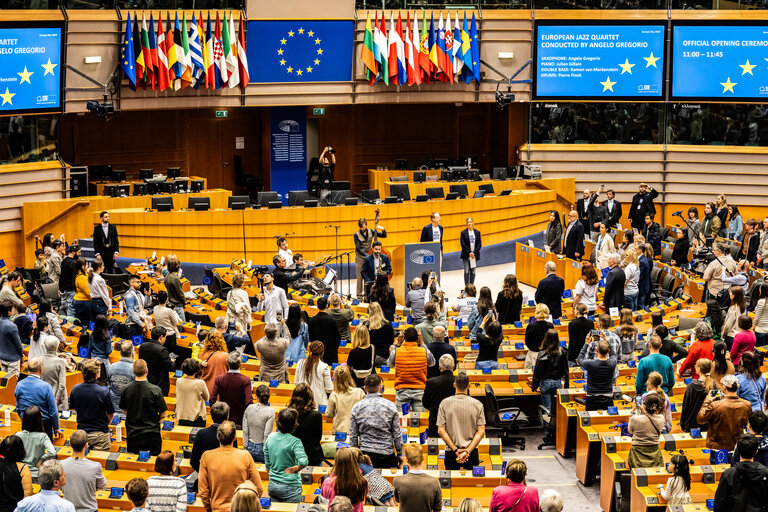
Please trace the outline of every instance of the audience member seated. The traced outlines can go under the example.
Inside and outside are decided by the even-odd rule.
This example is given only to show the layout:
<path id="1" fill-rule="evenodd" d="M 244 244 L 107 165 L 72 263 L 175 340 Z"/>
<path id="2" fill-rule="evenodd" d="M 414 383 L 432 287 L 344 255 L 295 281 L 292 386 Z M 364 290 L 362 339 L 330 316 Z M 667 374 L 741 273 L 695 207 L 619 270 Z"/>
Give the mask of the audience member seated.
<path id="1" fill-rule="evenodd" d="M 208 427 L 198 430 L 194 440 L 190 457 L 190 464 L 194 470 L 199 472 L 200 462 L 202 456 L 206 451 L 216 449 L 219 445 L 217 434 L 217 430 L 220 424 L 228 420 L 230 407 L 224 402 L 218 402 L 211 405 L 210 410 L 211 419 L 213 423 Z M 234 447 L 237 448 L 237 441 L 235 438 Z"/>
<path id="2" fill-rule="evenodd" d="M 298 423 L 298 412 L 291 408 L 284 408 L 277 416 L 277 431 L 269 435 L 264 444 L 264 456 L 268 477 L 268 493 L 271 498 L 276 501 L 291 503 L 301 503 L 303 499 L 301 479 L 299 473 L 302 469 L 308 465 L 308 459 L 303 447 L 302 441 L 293 435 Z"/>
<path id="3" fill-rule="evenodd" d="M 288 368 L 286 360 L 286 352 L 290 344 L 290 340 L 283 338 L 278 338 L 278 325 L 274 323 L 267 323 L 264 328 L 265 337 L 256 342 L 255 348 L 259 355 L 260 361 L 259 381 L 264 382 L 269 382 L 273 380 L 284 383 L 288 383 Z"/>
<path id="4" fill-rule="evenodd" d="M 752 410 L 750 402 L 738 397 L 738 379 L 732 375 L 725 375 L 721 382 L 721 386 L 724 391 L 724 396 L 715 396 L 711 394 L 706 397 L 697 417 L 698 423 L 708 423 L 706 444 L 708 448 L 719 450 L 724 449 L 733 450 L 738 439 L 742 434 L 747 423 L 748 417 Z"/>
<path id="5" fill-rule="evenodd" d="M 382 396 L 382 386 L 381 379 L 378 375 L 374 374 L 367 377 L 364 384 L 366 395 L 362 400 L 353 406 L 350 417 L 350 445 L 361 449 L 364 454 L 370 457 L 373 466 L 379 468 L 401 467 L 402 448 L 403 444 L 400 425 L 400 416 L 396 406 Z"/>
<path id="6" fill-rule="evenodd" d="M 637 366 L 637 371 L 635 387 L 637 395 L 642 395 L 646 390 L 646 382 L 649 374 L 653 372 L 657 372 L 663 377 L 663 391 L 669 394 L 674 385 L 675 379 L 674 367 L 671 359 L 667 356 L 660 353 L 662 345 L 662 341 L 658 334 L 654 334 L 651 338 L 647 347 L 649 351 L 648 355 L 642 358 Z"/>
<path id="7" fill-rule="evenodd" d="M 135 377 L 133 373 L 133 367 L 134 347 L 131 341 L 123 341 L 120 347 L 121 358 L 118 362 L 110 364 L 107 368 L 107 383 L 115 411 L 121 414 L 120 406 L 120 399 L 122 392 L 127 385 L 135 381 Z"/>
<path id="8" fill-rule="evenodd" d="M 455 394 L 444 399 L 439 407 L 436 424 L 438 428 L 438 434 L 446 444 L 444 464 L 447 470 L 456 470 L 460 469 L 471 470 L 473 466 L 479 465 L 479 455 L 477 449 L 485 434 L 485 418 L 483 404 L 468 394 L 469 378 L 465 372 L 459 372 L 454 381 Z"/>
<path id="9" fill-rule="evenodd" d="M 732 510 L 740 510 L 748 512 L 762 511 L 768 499 L 768 468 L 754 460 L 759 446 L 758 438 L 751 434 L 744 434 L 738 438 L 738 450 L 741 456 L 741 460 L 723 472 L 718 483 L 714 498 L 714 512 L 726 512 Z"/>
<path id="10" fill-rule="evenodd" d="M 53 459 L 45 461 L 41 466 L 38 477 L 38 483 L 40 486 L 40 492 L 24 498 L 18 504 L 14 512 L 75 512 L 75 508 L 73 504 L 63 498 L 61 498 L 59 494 L 65 484 L 65 473 L 62 464 L 59 460 Z"/>
<path id="11" fill-rule="evenodd" d="M 347 433 L 349 432 L 351 410 L 354 405 L 362 400 L 365 395 L 362 389 L 356 387 L 351 375 L 349 367 L 345 365 L 340 365 L 334 370 L 333 387 L 333 391 L 330 395 L 325 415 L 332 418 L 332 433 L 342 432 Z"/>
<path id="12" fill-rule="evenodd" d="M 540 508 L 539 503 L 539 493 L 537 488 L 532 486 L 528 486 L 526 481 L 527 467 L 523 461 L 514 459 L 508 462 L 506 469 L 506 477 L 509 481 L 507 485 L 497 487 L 493 490 L 489 510 L 491 512 L 539 512 Z"/>
<path id="13" fill-rule="evenodd" d="M 100 463 L 86 459 L 86 451 L 89 446 L 87 433 L 82 430 L 75 430 L 69 438 L 72 455 L 61 463 L 66 476 L 66 483 L 62 489 L 65 499 L 74 505 L 76 512 L 91 512 L 98 509 L 98 503 L 96 497 L 96 491 L 106 487 L 107 481 L 103 474 Z"/>
<path id="14" fill-rule="evenodd" d="M 270 389 L 265 385 L 259 385 L 255 391 L 257 402 L 253 403 L 246 408 L 243 420 L 243 435 L 244 447 L 252 456 L 255 462 L 264 463 L 264 443 L 273 429 L 275 421 L 275 410 L 269 405 L 270 393 Z"/>
<path id="15" fill-rule="evenodd" d="M 16 410 L 23 419 L 27 409 L 32 406 L 38 406 L 42 416 L 44 431 L 51 440 L 62 435 L 59 429 L 59 418 L 55 400 L 52 389 L 42 378 L 43 363 L 41 358 L 30 358 L 27 364 L 27 378 L 18 381 L 14 393 L 16 400 Z"/>
<path id="16" fill-rule="evenodd" d="M 170 357 L 169 351 L 164 345 L 166 338 L 166 330 L 164 327 L 154 326 L 151 332 L 151 339 L 146 340 L 140 345 L 138 357 L 146 362 L 148 370 L 147 380 L 160 388 L 164 396 L 168 396 L 170 389 L 169 372 L 174 369 L 174 364 Z"/>
<path id="17" fill-rule="evenodd" d="M 408 467 L 408 474 L 397 476 L 393 480 L 395 498 L 399 504 L 399 512 L 440 512 L 442 508 L 442 493 L 439 481 L 435 478 L 426 474 L 422 466 L 424 457 L 421 445 L 411 443 L 404 445 L 403 450 Z"/>
<path id="18" fill-rule="evenodd" d="M 201 368 L 199 361 L 187 357 L 181 365 L 182 377 L 176 379 L 176 399 L 175 416 L 179 425 L 202 428 L 206 426 L 207 409 L 206 404 L 210 397 L 206 383 L 200 378 Z"/>
<path id="19" fill-rule="evenodd" d="M 406 403 L 410 404 L 411 410 L 418 412 L 424 411 L 422 400 L 427 378 L 427 367 L 435 365 L 435 360 L 431 352 L 424 346 L 424 342 L 416 328 L 410 326 L 397 339 L 390 349 L 388 364 L 395 371 L 395 380 L 394 387 L 396 391 L 396 398 L 395 405 L 399 407 Z"/>
<path id="20" fill-rule="evenodd" d="M 87 433 L 88 444 L 93 450 L 110 451 L 111 445 L 111 432 L 109 426 L 115 412 L 114 406 L 108 388 L 96 384 L 101 372 L 101 363 L 95 359 L 87 359 L 83 365 L 82 374 L 84 382 L 74 386 L 70 395 L 70 407 L 77 414 L 77 428 Z"/>
<path id="21" fill-rule="evenodd" d="M 161 389 L 147 380 L 147 364 L 143 359 L 137 359 L 133 365 L 135 380 L 123 389 L 120 399 L 120 408 L 125 416 L 127 452 L 138 453 L 145 450 L 150 452 L 150 455 L 158 455 L 162 449 L 162 443 L 160 423 L 166 415 L 167 407 Z"/>
<path id="22" fill-rule="evenodd" d="M 150 476 L 147 480 L 148 489 L 147 506 L 153 512 L 184 512 L 187 507 L 187 485 L 184 479 L 174 475 L 178 469 L 174 453 L 165 449 L 156 457 L 154 471 L 160 475 Z"/>
<path id="23" fill-rule="evenodd" d="M 297 364 L 294 379 L 294 385 L 307 384 L 312 391 L 313 397 L 317 405 L 327 405 L 328 401 L 328 396 L 333 390 L 333 386 L 331 378 L 330 366 L 323 361 L 324 349 L 323 342 L 315 340 L 309 344 L 307 357 Z"/>
<path id="24" fill-rule="evenodd" d="M 546 275 L 537 285 L 535 296 L 535 300 L 537 304 L 545 304 L 548 308 L 553 318 L 560 318 L 562 315 L 561 304 L 564 291 L 564 280 L 560 277 L 556 275 L 556 267 L 555 263 L 550 261 L 545 264 Z"/>
<path id="25" fill-rule="evenodd" d="M 0 444 L 0 489 L 0 512 L 13 512 L 19 502 L 24 498 L 32 495 L 33 487 L 30 469 L 24 462 L 26 455 L 23 442 L 19 436 L 11 434 L 5 437 Z"/>
<path id="26" fill-rule="evenodd" d="M 241 360 L 241 355 L 236 351 L 229 353 L 227 358 L 228 372 L 218 376 L 215 380 L 213 388 L 210 395 L 210 403 L 215 403 L 218 401 L 226 402 L 230 407 L 229 420 L 237 425 L 241 425 L 244 412 L 247 406 L 252 403 L 252 385 L 251 380 L 240 372 Z"/>
<path id="27" fill-rule="evenodd" d="M 677 376 L 682 377 L 685 371 L 691 369 L 691 378 L 698 379 L 699 375 L 695 366 L 697 361 L 702 358 L 713 360 L 713 353 L 714 341 L 712 340 L 713 334 L 712 328 L 705 321 L 699 321 L 694 329 L 694 333 L 696 340 L 689 347 L 688 354 L 683 362 L 679 367 Z"/>
<path id="28" fill-rule="evenodd" d="M 710 359 L 702 358 L 696 362 L 696 370 L 699 376 L 697 379 L 693 379 L 687 386 L 684 394 L 680 419 L 680 426 L 682 431 L 689 432 L 694 428 L 698 428 L 702 431 L 706 431 L 707 426 L 706 422 L 702 424 L 697 421 L 698 414 L 705 399 L 712 390 L 717 390 L 717 386 L 710 375 L 712 363 Z"/>
<path id="29" fill-rule="evenodd" d="M 328 365 L 338 363 L 338 353 L 341 337 L 336 322 L 326 311 L 328 303 L 326 298 L 322 296 L 317 299 L 316 305 L 318 309 L 318 313 L 309 320 L 308 324 L 309 336 L 310 340 L 322 342 L 324 350 L 322 354 L 322 361 Z"/>
<path id="30" fill-rule="evenodd" d="M 262 482 L 256 465 L 248 451 L 235 449 L 234 444 L 236 436 L 236 425 L 230 421 L 225 421 L 218 426 L 217 433 L 219 447 L 205 452 L 201 458 L 198 485 L 199 490 L 198 494 L 207 512 L 229 512 L 232 499 L 235 489 L 246 480 L 250 480 L 256 487 L 256 492 L 260 497 L 263 493 Z"/>

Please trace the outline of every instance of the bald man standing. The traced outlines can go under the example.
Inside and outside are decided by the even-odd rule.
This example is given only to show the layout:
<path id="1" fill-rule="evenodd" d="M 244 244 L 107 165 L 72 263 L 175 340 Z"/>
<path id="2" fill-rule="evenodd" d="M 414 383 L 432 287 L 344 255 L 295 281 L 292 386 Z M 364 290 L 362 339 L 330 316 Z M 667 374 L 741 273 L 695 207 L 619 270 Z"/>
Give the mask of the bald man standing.
<path id="1" fill-rule="evenodd" d="M 542 303 L 547 305 L 553 318 L 560 318 L 562 315 L 561 304 L 562 296 L 564 292 L 564 280 L 556 275 L 556 266 L 554 262 L 549 261 L 545 265 L 546 276 L 538 284 L 535 294 L 535 299 L 536 303 Z"/>

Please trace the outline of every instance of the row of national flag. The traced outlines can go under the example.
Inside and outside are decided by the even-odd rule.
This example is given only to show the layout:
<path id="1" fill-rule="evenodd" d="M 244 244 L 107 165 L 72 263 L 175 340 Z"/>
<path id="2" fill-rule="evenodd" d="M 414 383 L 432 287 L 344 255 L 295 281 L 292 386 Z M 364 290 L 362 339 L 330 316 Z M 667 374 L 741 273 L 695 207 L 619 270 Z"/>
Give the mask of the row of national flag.
<path id="1" fill-rule="evenodd" d="M 442 11 L 436 27 L 433 13 L 427 26 L 426 13 L 421 15 L 421 31 L 419 25 L 418 13 L 414 12 L 413 23 L 409 11 L 404 23 L 399 12 L 396 22 L 391 13 L 388 33 L 383 10 L 377 23 L 377 13 L 371 23 L 370 11 L 368 14 L 360 57 L 365 68 L 367 81 L 373 86 L 379 79 L 387 85 L 408 85 L 428 83 L 432 80 L 446 82 L 463 81 L 468 84 L 473 80 L 480 82 L 480 72 L 479 43 L 474 12 L 469 24 L 465 11 L 461 24 L 457 11 L 451 28 L 451 13 L 444 22 Z"/>
<path id="2" fill-rule="evenodd" d="M 136 12 L 133 19 L 128 13 L 121 53 L 121 68 L 133 91 L 138 87 L 156 89 L 163 91 L 167 89 L 178 90 L 188 87 L 211 89 L 247 87 L 249 79 L 243 20 L 239 21 L 239 32 L 235 32 L 235 26 L 231 12 L 228 21 L 225 13 L 221 22 L 217 11 L 215 22 L 212 22 L 209 11 L 206 28 L 201 11 L 199 18 L 194 15 L 188 25 L 185 12 L 180 23 L 177 13 L 173 22 L 167 13 L 167 29 L 159 14 L 157 28 L 151 12 L 148 24 L 143 11 L 140 24 Z"/>

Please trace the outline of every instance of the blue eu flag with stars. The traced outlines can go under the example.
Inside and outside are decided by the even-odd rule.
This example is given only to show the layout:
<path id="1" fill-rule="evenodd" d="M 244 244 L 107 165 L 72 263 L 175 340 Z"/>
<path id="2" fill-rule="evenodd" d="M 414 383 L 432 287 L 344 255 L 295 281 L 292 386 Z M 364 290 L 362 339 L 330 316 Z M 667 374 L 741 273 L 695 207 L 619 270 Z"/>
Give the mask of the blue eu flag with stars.
<path id="1" fill-rule="evenodd" d="M 350 20 L 334 21 L 286 20 L 284 21 L 249 21 L 247 32 L 247 45 L 249 73 L 252 82 L 263 83 L 298 82 L 343 82 L 352 80 L 354 22 Z"/>

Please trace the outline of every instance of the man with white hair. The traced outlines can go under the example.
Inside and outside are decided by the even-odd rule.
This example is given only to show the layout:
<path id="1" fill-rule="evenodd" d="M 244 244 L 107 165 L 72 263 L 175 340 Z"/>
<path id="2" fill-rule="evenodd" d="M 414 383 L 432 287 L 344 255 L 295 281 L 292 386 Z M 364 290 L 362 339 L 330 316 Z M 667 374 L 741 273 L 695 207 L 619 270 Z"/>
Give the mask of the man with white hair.
<path id="1" fill-rule="evenodd" d="M 57 354 L 59 343 L 58 339 L 52 336 L 45 337 L 44 346 L 46 352 L 41 358 L 43 363 L 42 380 L 50 385 L 53 391 L 57 407 L 60 411 L 69 409 L 69 403 L 66 385 L 66 363 L 64 359 L 58 357 Z"/>
<path id="2" fill-rule="evenodd" d="M 427 345 L 428 350 L 431 352 L 435 359 L 439 361 L 443 355 L 448 355 L 452 357 L 453 361 L 457 361 L 457 353 L 456 349 L 446 338 L 447 331 L 443 325 L 436 325 L 433 330 L 433 339 L 435 340 Z M 438 364 L 427 368 L 427 378 L 437 377 L 441 371 Z"/>
<path id="3" fill-rule="evenodd" d="M 727 245 L 721 242 L 713 244 L 712 253 L 717 257 L 709 263 L 704 271 L 703 278 L 707 285 L 707 290 L 710 296 L 715 297 L 722 291 L 730 288 L 730 285 L 724 282 L 721 278 L 724 272 L 733 276 L 736 272 L 737 265 L 731 256 Z"/>
<path id="4" fill-rule="evenodd" d="M 580 260 L 584 252 L 584 237 L 585 231 L 584 226 L 578 219 L 578 214 L 576 210 L 571 210 L 569 213 L 569 222 L 565 229 L 564 240 L 564 252 L 567 258 Z"/>
<path id="5" fill-rule="evenodd" d="M 621 308 L 624 303 L 624 286 L 626 278 L 626 274 L 619 266 L 621 259 L 618 253 L 613 253 L 608 255 L 607 259 L 610 270 L 605 278 L 605 289 L 603 301 L 603 307 L 608 311 L 612 308 Z"/>
<path id="6" fill-rule="evenodd" d="M 564 506 L 562 497 L 560 493 L 553 489 L 546 489 L 540 494 L 539 505 L 542 512 L 562 512 Z"/>
<path id="7" fill-rule="evenodd" d="M 56 403 L 51 386 L 42 380 L 43 361 L 41 357 L 32 357 L 27 364 L 28 377 L 18 382 L 15 391 L 17 413 L 22 417 L 27 408 L 34 405 L 38 406 L 42 412 L 44 429 L 50 439 L 61 437 L 59 429 L 59 418 Z"/>
<path id="8" fill-rule="evenodd" d="M 425 315 L 424 308 L 426 297 L 426 289 L 423 288 L 423 283 L 421 278 L 417 277 L 412 280 L 410 290 L 406 295 L 405 302 L 405 306 L 411 308 L 412 325 L 416 325 L 422 321 Z"/>
<path id="9" fill-rule="evenodd" d="M 248 345 L 252 345 L 251 340 L 247 332 L 239 324 L 235 323 L 235 325 L 239 335 L 229 332 L 229 323 L 225 316 L 220 316 L 215 321 L 215 327 L 223 336 L 229 352 L 236 350 L 242 354 L 244 350 Z"/>
<path id="10" fill-rule="evenodd" d="M 542 303 L 547 305 L 553 318 L 560 318 L 562 315 L 561 302 L 565 287 L 564 280 L 560 277 L 556 275 L 556 266 L 554 262 L 548 261 L 545 265 L 546 276 L 539 282 L 534 296 L 536 303 Z"/>
<path id="11" fill-rule="evenodd" d="M 426 384 L 422 401 L 423 407 L 429 411 L 429 421 L 428 436 L 434 438 L 439 437 L 436 423 L 439 407 L 443 400 L 455 394 L 453 369 L 455 368 L 455 357 L 449 354 L 444 354 L 438 359 L 439 375 L 428 379 Z"/>
<path id="12" fill-rule="evenodd" d="M 75 512 L 75 508 L 72 503 L 59 496 L 59 492 L 66 483 L 64 469 L 62 463 L 57 459 L 51 459 L 44 462 L 40 468 L 38 474 L 38 482 L 41 488 L 40 492 L 25 498 L 18 503 L 15 510 L 17 512 Z"/>

